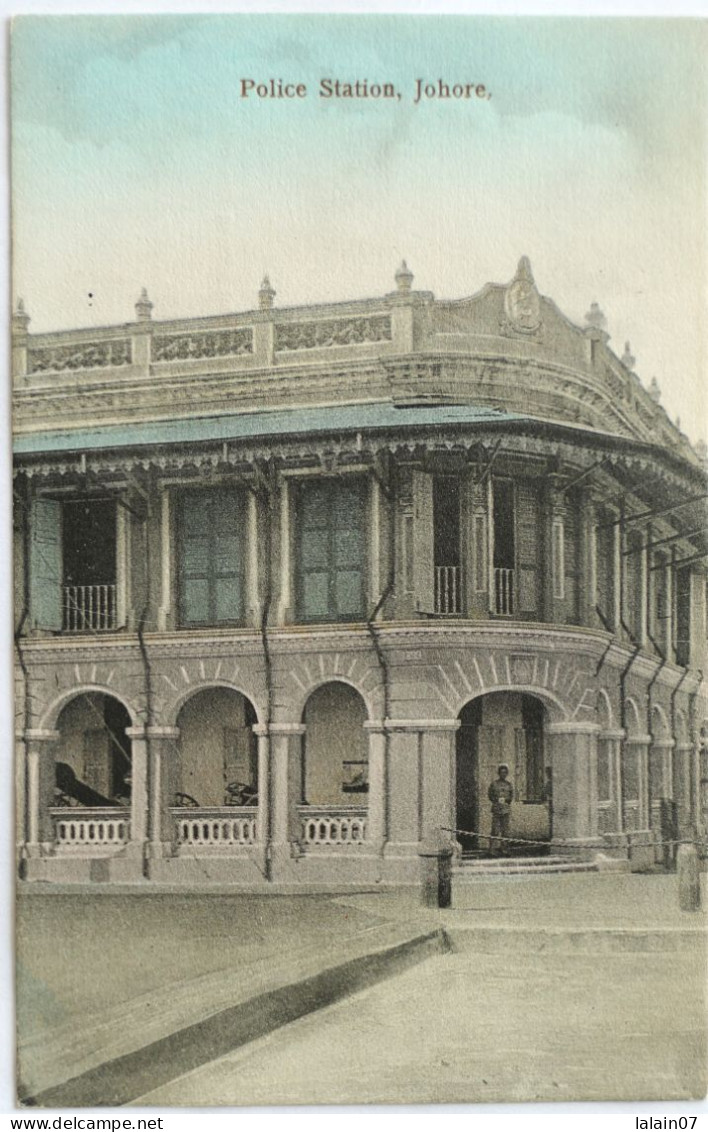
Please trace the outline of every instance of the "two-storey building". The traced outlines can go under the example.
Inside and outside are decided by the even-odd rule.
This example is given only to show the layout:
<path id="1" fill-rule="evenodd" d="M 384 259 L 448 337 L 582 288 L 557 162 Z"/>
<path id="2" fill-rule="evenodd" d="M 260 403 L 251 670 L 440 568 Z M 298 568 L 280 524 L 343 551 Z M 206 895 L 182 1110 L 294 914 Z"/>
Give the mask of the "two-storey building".
<path id="1" fill-rule="evenodd" d="M 550 844 L 554 853 L 586 857 L 600 850 L 644 866 L 659 858 L 669 813 L 683 834 L 705 825 L 706 803 L 700 740 L 706 715 L 705 464 L 635 374 L 629 350 L 616 358 L 596 304 L 579 328 L 538 292 L 526 258 L 509 282 L 451 302 L 417 290 L 404 263 L 389 295 L 358 301 L 279 309 L 267 278 L 256 311 L 159 322 L 144 291 L 126 325 L 34 335 L 21 303 L 13 319 L 16 539 L 18 856 L 26 879 L 309 884 L 406 883 L 417 879 L 420 847 L 442 842 L 469 849 L 488 847 L 491 818 L 487 792 L 499 763 L 508 763 L 514 790 L 510 835 Z"/>

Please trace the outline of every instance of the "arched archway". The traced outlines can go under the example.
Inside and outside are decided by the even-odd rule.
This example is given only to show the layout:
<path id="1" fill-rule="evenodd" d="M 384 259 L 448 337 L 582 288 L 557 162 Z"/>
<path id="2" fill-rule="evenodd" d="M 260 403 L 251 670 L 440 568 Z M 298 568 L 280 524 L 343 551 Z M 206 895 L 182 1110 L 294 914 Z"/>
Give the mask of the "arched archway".
<path id="1" fill-rule="evenodd" d="M 489 693 L 469 701 L 459 713 L 460 725 L 456 740 L 456 827 L 467 833 L 457 834 L 464 851 L 490 852 L 493 801 L 489 797 L 490 787 L 498 779 L 498 766 L 506 764 L 513 795 L 509 817 L 509 836 L 543 841 L 550 837 L 549 809 L 551 792 L 550 767 L 545 751 L 544 732 L 546 709 L 538 697 L 521 691 Z M 498 842 L 493 847 L 497 852 L 500 848 Z"/>
<path id="2" fill-rule="evenodd" d="M 320 686 L 307 698 L 302 717 L 306 728 L 303 746 L 302 779 L 302 800 L 305 805 L 321 806 L 334 805 L 366 805 L 368 792 L 368 739 L 364 726 L 367 716 L 367 709 L 361 694 L 349 684 L 339 681 L 333 681 Z"/>
<path id="3" fill-rule="evenodd" d="M 227 687 L 215 686 L 198 690 L 182 704 L 176 720 L 179 731 L 179 769 L 175 785 L 177 803 L 189 806 L 216 807 L 239 805 L 253 805 L 257 799 L 258 778 L 257 742 L 253 730 L 257 717 L 255 708 L 249 699 L 241 693 Z"/>
<path id="4" fill-rule="evenodd" d="M 61 806 L 126 806 L 130 805 L 132 760 L 131 741 L 126 732 L 131 725 L 130 715 L 121 701 L 108 694 L 93 691 L 81 693 L 64 705 L 55 723 L 58 736 L 55 751 L 56 803 Z"/>

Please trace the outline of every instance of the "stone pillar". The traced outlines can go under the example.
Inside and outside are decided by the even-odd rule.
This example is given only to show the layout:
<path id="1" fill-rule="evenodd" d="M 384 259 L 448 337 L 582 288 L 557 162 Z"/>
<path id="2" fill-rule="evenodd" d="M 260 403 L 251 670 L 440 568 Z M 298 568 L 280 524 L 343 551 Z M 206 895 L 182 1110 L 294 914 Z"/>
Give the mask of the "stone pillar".
<path id="1" fill-rule="evenodd" d="M 490 612 L 490 584 L 488 576 L 489 563 L 488 542 L 490 519 L 488 513 L 488 494 L 486 485 L 474 481 L 468 476 L 465 487 L 466 493 L 468 528 L 465 546 L 468 557 L 464 563 L 463 580 L 466 599 L 465 609 L 468 615 L 486 619 Z"/>
<path id="2" fill-rule="evenodd" d="M 422 783 L 421 810 L 422 820 L 421 839 L 427 843 L 450 846 L 456 843 L 456 836 L 453 830 L 455 823 L 455 791 L 456 766 L 455 735 L 460 726 L 460 719 L 442 721 L 426 726 L 426 730 L 422 732 Z"/>
<path id="3" fill-rule="evenodd" d="M 271 827 L 270 854 L 274 880 L 278 878 L 278 872 L 287 872 L 293 859 L 300 856 L 298 815 L 297 808 L 301 800 L 302 784 L 302 739 L 306 729 L 304 725 L 292 723 L 272 723 L 270 727 L 271 776 L 270 781 L 270 813 Z"/>
<path id="4" fill-rule="evenodd" d="M 171 532 L 171 496 L 169 487 L 163 486 L 160 490 L 160 602 L 157 614 L 157 629 L 164 632 L 169 626 L 171 616 L 172 598 Z M 145 535 L 146 539 L 150 537 L 150 532 L 146 528 Z"/>
<path id="5" fill-rule="evenodd" d="M 271 830 L 270 735 L 268 724 L 255 724 L 252 729 L 257 738 L 258 788 L 257 843 L 261 857 L 261 864 L 264 869 L 269 856 Z"/>
<path id="6" fill-rule="evenodd" d="M 144 856 L 147 848 L 149 831 L 148 822 L 149 798 L 148 748 L 144 726 L 128 727 L 125 733 L 131 742 L 131 788 L 130 853 L 137 855 Z"/>
<path id="7" fill-rule="evenodd" d="M 578 583 L 579 591 L 578 598 L 579 620 L 581 625 L 594 626 L 597 620 L 597 615 L 595 610 L 597 589 L 597 563 L 595 525 L 597 521 L 596 506 L 591 498 L 584 496 L 581 500 L 579 508 L 579 568 Z"/>
<path id="8" fill-rule="evenodd" d="M 397 858 L 418 857 L 420 842 L 453 844 L 455 838 L 450 829 L 454 826 L 455 806 L 455 752 L 454 735 L 460 725 L 460 720 L 389 720 L 384 721 L 389 735 L 388 799 L 388 840 L 384 856 Z"/>
<path id="9" fill-rule="evenodd" d="M 670 738 L 652 739 L 648 752 L 650 809 L 649 807 L 649 827 L 656 842 L 656 854 L 657 860 L 663 859 L 662 834 L 667 833 L 662 822 L 662 803 L 673 799 L 673 757 L 674 740 Z"/>
<path id="10" fill-rule="evenodd" d="M 175 820 L 172 812 L 178 779 L 179 763 L 179 750 L 177 744 L 180 733 L 177 727 L 150 727 L 146 729 L 148 758 L 148 857 L 155 860 L 173 856 L 176 841 Z"/>
<path id="11" fill-rule="evenodd" d="M 277 623 L 281 625 L 289 622 L 292 618 L 292 572 L 291 549 L 291 496 L 292 490 L 289 477 L 280 477 L 279 556 L 280 569 L 279 574 L 279 597 L 277 609 Z"/>
<path id="12" fill-rule="evenodd" d="M 27 746 L 23 732 L 18 732 L 15 737 L 14 783 L 15 815 L 16 864 L 22 859 L 25 845 L 28 835 L 26 818 L 27 812 Z"/>
<path id="13" fill-rule="evenodd" d="M 705 671 L 708 663 L 707 646 L 707 639 L 706 580 L 705 570 L 694 568 L 691 573 L 690 586 L 690 666 L 698 671 Z"/>
<path id="14" fill-rule="evenodd" d="M 598 735 L 598 740 L 607 742 L 609 769 L 611 787 L 612 809 L 611 807 L 612 819 L 608 829 L 599 829 L 606 849 L 616 856 L 626 856 L 628 843 L 624 819 L 624 800 L 622 762 L 622 745 L 627 733 L 621 729 L 601 731 Z"/>
<path id="15" fill-rule="evenodd" d="M 365 721 L 364 728 L 368 734 L 369 747 L 368 754 L 369 789 L 368 797 L 367 842 L 372 853 L 382 853 L 387 836 L 387 768 L 386 763 L 387 737 L 383 721 Z"/>
<path id="16" fill-rule="evenodd" d="M 26 384 L 18 379 L 25 379 L 28 372 L 28 344 L 29 340 L 28 329 L 30 318 L 25 309 L 23 300 L 19 299 L 12 317 L 12 356 L 11 361 L 13 384 Z"/>
<path id="17" fill-rule="evenodd" d="M 247 501 L 246 570 L 246 588 L 247 624 L 260 628 L 261 613 L 259 589 L 259 575 L 258 502 L 254 491 L 249 491 Z"/>
<path id="18" fill-rule="evenodd" d="M 682 836 L 688 834 L 694 825 L 696 820 L 693 802 L 694 794 L 693 784 L 694 774 L 694 749 L 690 743 L 680 743 L 674 748 L 673 757 L 673 773 L 674 799 L 678 806 L 678 817 L 679 831 Z"/>
<path id="19" fill-rule="evenodd" d="M 598 724 L 569 722 L 551 724 L 544 730 L 549 742 L 553 779 L 553 834 L 552 845 L 554 852 L 569 855 L 583 855 L 602 846 L 602 840 L 598 835 L 597 812 L 597 737 L 600 729 Z"/>
<path id="20" fill-rule="evenodd" d="M 561 477 L 554 475 L 549 478 L 546 497 L 545 531 L 546 536 L 543 542 L 545 553 L 545 574 L 547 582 L 544 588 L 544 600 L 543 604 L 546 620 L 553 623 L 563 622 L 565 618 L 565 526 L 566 504 Z"/>
<path id="21" fill-rule="evenodd" d="M 135 305 L 136 320 L 132 327 L 132 364 L 140 369 L 146 378 L 150 373 L 152 336 L 153 328 L 151 320 L 153 305 L 148 296 L 147 291 L 143 288 L 140 296 Z"/>
<path id="22" fill-rule="evenodd" d="M 50 811 L 54 802 L 55 778 L 55 744 L 59 737 L 59 732 L 53 730 L 29 729 L 25 732 L 26 756 L 26 824 L 25 853 L 27 858 L 38 858 L 50 852 L 54 842 L 54 833 Z"/>

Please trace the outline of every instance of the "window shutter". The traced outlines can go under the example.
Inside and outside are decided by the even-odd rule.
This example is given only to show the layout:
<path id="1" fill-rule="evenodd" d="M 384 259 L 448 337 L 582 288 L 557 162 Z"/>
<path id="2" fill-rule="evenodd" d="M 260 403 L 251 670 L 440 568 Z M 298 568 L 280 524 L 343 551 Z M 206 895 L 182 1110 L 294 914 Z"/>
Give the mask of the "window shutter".
<path id="1" fill-rule="evenodd" d="M 434 613 L 434 537 L 433 514 L 433 476 L 415 469 L 413 475 L 414 539 L 414 581 L 416 600 L 416 609 L 420 612 Z"/>
<path id="2" fill-rule="evenodd" d="M 180 532 L 180 616 L 182 624 L 215 624 L 240 620 L 242 609 L 242 517 L 239 497 L 229 491 L 206 490 L 187 493 L 182 500 Z"/>
<path id="3" fill-rule="evenodd" d="M 62 577 L 63 573 L 62 550 L 62 505 L 59 501 L 47 499 L 36 499 L 33 503 L 31 516 L 30 575 L 30 604 L 32 623 L 37 628 L 55 631 L 62 630 Z"/>
<path id="4" fill-rule="evenodd" d="M 539 609 L 540 574 L 539 565 L 540 544 L 539 533 L 540 512 L 537 487 L 533 484 L 519 482 L 516 489 L 516 505 L 517 519 L 516 526 L 517 548 L 518 590 L 519 611 L 523 613 L 537 613 Z"/>

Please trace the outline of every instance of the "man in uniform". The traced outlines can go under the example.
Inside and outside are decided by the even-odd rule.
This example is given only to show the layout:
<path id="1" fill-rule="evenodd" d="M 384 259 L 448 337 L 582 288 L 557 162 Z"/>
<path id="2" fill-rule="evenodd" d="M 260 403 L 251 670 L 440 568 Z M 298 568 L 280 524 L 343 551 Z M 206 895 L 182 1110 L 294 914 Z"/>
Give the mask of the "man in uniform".
<path id="1" fill-rule="evenodd" d="M 498 840 L 509 836 L 511 805 L 513 798 L 513 787 L 508 780 L 509 768 L 507 764 L 500 764 L 497 769 L 499 777 L 489 786 L 488 797 L 492 804 L 492 824 L 490 844 L 490 853 L 497 856 L 499 852 L 503 854 L 508 852 L 508 841 Z"/>

